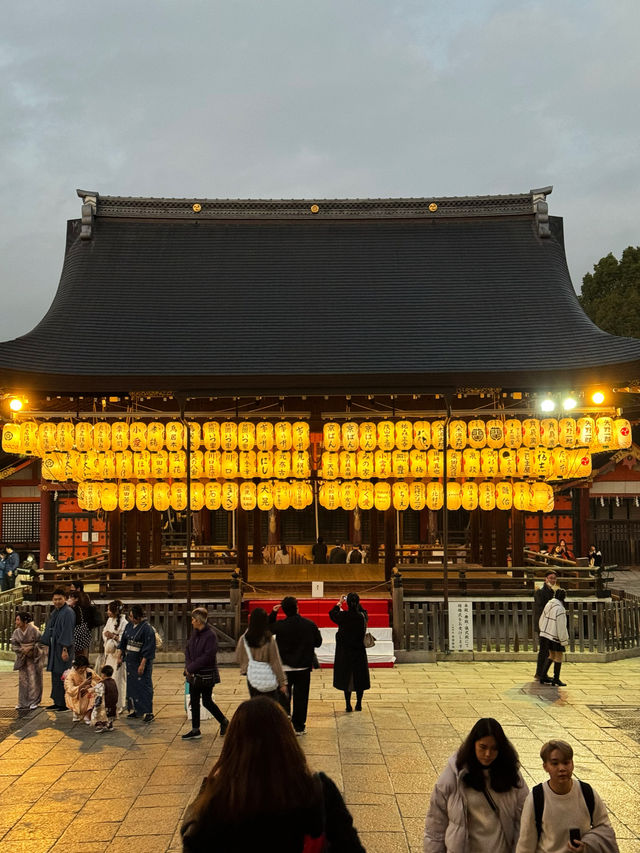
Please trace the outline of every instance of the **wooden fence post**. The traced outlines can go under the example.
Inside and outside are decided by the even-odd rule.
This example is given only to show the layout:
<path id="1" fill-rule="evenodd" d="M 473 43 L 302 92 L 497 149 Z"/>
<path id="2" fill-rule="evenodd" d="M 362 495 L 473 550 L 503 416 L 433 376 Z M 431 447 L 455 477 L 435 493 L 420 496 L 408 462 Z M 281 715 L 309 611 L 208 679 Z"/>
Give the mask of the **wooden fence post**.
<path id="1" fill-rule="evenodd" d="M 230 583 L 230 603 L 233 616 L 233 622 L 234 636 L 236 639 L 240 636 L 242 596 L 240 586 L 240 577 L 234 572 L 232 575 Z"/>
<path id="2" fill-rule="evenodd" d="M 402 580 L 402 575 L 395 569 L 392 578 L 392 632 L 394 648 L 405 648 L 404 604 L 404 600 Z"/>

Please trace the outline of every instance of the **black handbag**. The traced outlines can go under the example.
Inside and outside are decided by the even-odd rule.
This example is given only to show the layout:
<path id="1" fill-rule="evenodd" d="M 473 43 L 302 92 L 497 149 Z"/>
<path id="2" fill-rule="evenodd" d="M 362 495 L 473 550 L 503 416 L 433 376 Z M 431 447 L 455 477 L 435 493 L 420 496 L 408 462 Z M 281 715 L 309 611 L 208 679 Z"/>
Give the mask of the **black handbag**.
<path id="1" fill-rule="evenodd" d="M 194 673 L 192 676 L 192 682 L 189 682 L 196 688 L 201 690 L 211 688 L 216 684 L 215 670 L 203 670 L 198 673 Z"/>

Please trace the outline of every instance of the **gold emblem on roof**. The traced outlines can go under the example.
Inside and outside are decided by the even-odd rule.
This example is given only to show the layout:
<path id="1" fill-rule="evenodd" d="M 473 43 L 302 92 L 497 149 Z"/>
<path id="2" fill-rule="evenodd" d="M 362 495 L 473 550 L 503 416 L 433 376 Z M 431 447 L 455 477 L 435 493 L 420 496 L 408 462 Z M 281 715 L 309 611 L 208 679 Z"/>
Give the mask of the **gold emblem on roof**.
<path id="1" fill-rule="evenodd" d="M 193 211 L 197 213 L 198 212 L 200 212 L 202 208 L 201 204 L 197 203 L 194 203 L 192 206 Z"/>
<path id="2" fill-rule="evenodd" d="M 310 207 L 310 211 L 313 213 L 318 213 L 319 211 L 319 205 L 314 203 Z"/>
<path id="3" fill-rule="evenodd" d="M 431 203 L 430 203 L 428 208 L 430 212 L 434 212 L 437 211 L 438 207 L 439 206 L 435 203 L 433 202 Z"/>

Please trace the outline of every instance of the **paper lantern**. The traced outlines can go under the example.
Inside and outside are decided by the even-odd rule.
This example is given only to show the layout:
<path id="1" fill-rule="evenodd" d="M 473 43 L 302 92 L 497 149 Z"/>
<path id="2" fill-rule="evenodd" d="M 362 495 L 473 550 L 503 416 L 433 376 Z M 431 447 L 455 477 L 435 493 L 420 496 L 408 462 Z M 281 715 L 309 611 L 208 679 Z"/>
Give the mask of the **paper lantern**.
<path id="1" fill-rule="evenodd" d="M 457 482 L 449 482 L 447 485 L 447 509 L 453 511 L 461 509 L 461 501 L 462 497 L 461 490 L 461 484 Z"/>
<path id="2" fill-rule="evenodd" d="M 241 451 L 238 455 L 238 469 L 240 477 L 244 479 L 251 479 L 257 475 L 257 459 L 255 451 L 251 450 L 252 451 Z"/>
<path id="3" fill-rule="evenodd" d="M 553 510 L 554 504 L 554 497 L 552 488 L 549 484 L 541 483 L 535 483 L 533 486 L 533 505 L 536 511 L 549 512 Z"/>
<path id="4" fill-rule="evenodd" d="M 577 420 L 577 443 L 584 446 L 589 446 L 596 441 L 596 428 L 594 419 L 591 417 L 583 417 Z"/>
<path id="5" fill-rule="evenodd" d="M 431 481 L 426 484 L 426 505 L 429 510 L 434 511 L 440 510 L 443 506 L 444 500 L 444 491 L 442 483 L 435 481 Z"/>
<path id="6" fill-rule="evenodd" d="M 284 421 L 275 423 L 274 428 L 274 440 L 276 449 L 283 452 L 291 450 L 292 442 L 292 427 L 290 422 Z"/>
<path id="7" fill-rule="evenodd" d="M 111 437 L 112 433 L 111 424 L 107 422 L 97 422 L 93 428 L 93 446 L 96 451 L 103 452 L 111 450 Z"/>
<path id="8" fill-rule="evenodd" d="M 341 438 L 342 446 L 345 451 L 354 452 L 359 449 L 359 433 L 358 424 L 354 422 L 346 422 L 342 424 L 341 433 Z"/>
<path id="9" fill-rule="evenodd" d="M 136 494 L 136 488 L 135 484 L 128 482 L 121 482 L 118 487 L 118 505 L 120 510 L 124 512 L 130 511 L 135 508 Z"/>
<path id="10" fill-rule="evenodd" d="M 189 422 L 188 424 L 190 443 L 190 450 L 195 450 L 199 448 L 202 442 L 201 435 L 201 425 L 197 422 Z M 183 431 L 183 445 L 186 450 L 187 444 L 187 428 L 185 427 Z"/>
<path id="11" fill-rule="evenodd" d="M 619 449 L 626 449 L 632 446 L 632 432 L 629 420 L 622 418 L 617 418 L 614 422 L 614 428 L 615 440 Z"/>
<path id="12" fill-rule="evenodd" d="M 513 507 L 519 511 L 529 511 L 532 507 L 532 491 L 530 483 L 518 481 L 513 484 Z"/>
<path id="13" fill-rule="evenodd" d="M 570 464 L 570 476 L 573 478 L 587 477 L 591 475 L 592 471 L 592 460 L 591 453 L 586 449 L 575 449 L 571 451 Z"/>
<path id="14" fill-rule="evenodd" d="M 146 482 L 141 482 L 136 485 L 136 508 L 140 511 L 147 511 L 153 508 L 153 486 Z"/>
<path id="15" fill-rule="evenodd" d="M 55 422 L 45 422 L 39 424 L 38 431 L 38 445 L 40 449 L 40 454 L 51 453 L 56 451 L 56 444 L 57 430 Z"/>
<path id="16" fill-rule="evenodd" d="M 62 454 L 56 452 L 47 454 L 43 457 L 41 470 L 43 478 L 52 481 L 60 480 L 64 469 L 61 458 Z"/>
<path id="17" fill-rule="evenodd" d="M 444 470 L 443 452 L 435 449 L 430 449 L 427 453 L 427 467 L 428 475 L 432 477 L 439 477 L 443 476 Z"/>
<path id="18" fill-rule="evenodd" d="M 151 455 L 146 449 L 145 451 L 133 453 L 133 476 L 137 479 L 147 479 L 151 474 L 151 463 L 150 459 Z"/>
<path id="19" fill-rule="evenodd" d="M 476 509 L 478 505 L 478 485 L 472 480 L 467 480 L 462 484 L 461 493 L 461 500 L 462 508 L 468 511 L 472 511 Z"/>
<path id="20" fill-rule="evenodd" d="M 91 482 L 85 482 L 78 485 L 77 497 L 79 507 L 87 511 L 94 512 L 101 508 L 101 496 L 102 484 Z"/>
<path id="21" fill-rule="evenodd" d="M 170 490 L 170 502 L 171 508 L 177 511 L 184 511 L 187 507 L 187 492 L 186 483 L 182 481 L 175 481 L 171 483 Z"/>
<path id="22" fill-rule="evenodd" d="M 167 422 L 165 429 L 165 443 L 166 449 L 173 452 L 177 452 L 182 450 L 184 445 L 184 428 L 182 423 L 176 421 Z"/>
<path id="23" fill-rule="evenodd" d="M 500 476 L 510 477 L 517 475 L 517 458 L 515 450 L 504 448 L 498 451 L 499 463 L 499 472 Z"/>
<path id="24" fill-rule="evenodd" d="M 118 452 L 115 453 L 116 469 L 116 477 L 119 479 L 129 479 L 133 477 L 133 453 L 129 450 Z"/>
<path id="25" fill-rule="evenodd" d="M 577 425 L 575 419 L 566 417 L 559 420 L 558 427 L 558 440 L 560 445 L 565 448 L 572 448 L 575 446 L 577 439 Z"/>
<path id="26" fill-rule="evenodd" d="M 237 483 L 228 481 L 222 484 L 221 501 L 221 508 L 227 511 L 235 511 L 238 506 L 238 499 L 239 489 Z M 281 486 L 286 484 L 277 484 Z M 288 496 L 288 488 L 286 492 Z"/>
<path id="27" fill-rule="evenodd" d="M 237 447 L 237 423 L 230 421 L 225 421 L 220 426 L 220 445 L 222 451 L 231 452 L 235 451 Z"/>
<path id="28" fill-rule="evenodd" d="M 472 448 L 468 448 L 463 451 L 462 458 L 462 472 L 465 477 L 477 477 L 481 476 L 481 454 L 480 450 Z"/>
<path id="29" fill-rule="evenodd" d="M 540 424 L 539 420 L 532 418 L 524 420 L 522 424 L 523 445 L 528 448 L 532 448 L 537 447 L 540 443 Z"/>
<path id="30" fill-rule="evenodd" d="M 426 488 L 424 482 L 415 479 L 409 486 L 409 504 L 412 510 L 416 511 L 420 511 L 424 509 L 426 502 Z"/>
<path id="31" fill-rule="evenodd" d="M 374 504 L 374 484 L 368 481 L 360 481 L 358 484 L 358 505 L 361 510 L 369 510 L 373 508 Z"/>
<path id="32" fill-rule="evenodd" d="M 447 454 L 447 477 L 454 479 L 460 477 L 462 474 L 462 452 L 454 450 L 449 450 Z"/>
<path id="33" fill-rule="evenodd" d="M 159 422 L 151 422 L 147 425 L 146 434 L 146 447 L 151 452 L 158 452 L 164 448 L 165 438 L 165 429 L 163 424 Z"/>
<path id="34" fill-rule="evenodd" d="M 116 454 L 112 451 L 106 451 L 106 452 L 98 454 L 98 465 L 100 473 L 100 478 L 106 480 L 111 479 L 115 479 L 117 471 L 116 466 Z"/>
<path id="35" fill-rule="evenodd" d="M 134 422 L 130 424 L 129 431 L 129 447 L 135 452 L 139 452 L 147 449 L 147 427 L 145 423 L 141 422 Z"/>
<path id="36" fill-rule="evenodd" d="M 361 450 L 366 451 L 372 451 L 376 448 L 377 438 L 377 432 L 376 425 L 371 422 L 365 422 L 359 425 L 359 445 Z"/>
<path id="37" fill-rule="evenodd" d="M 126 450 L 129 446 L 129 423 L 117 421 L 119 422 L 113 422 L 111 426 L 111 447 L 114 451 L 119 452 Z"/>
<path id="38" fill-rule="evenodd" d="M 342 450 L 339 454 L 339 466 L 340 476 L 347 479 L 351 479 L 357 476 L 357 456 L 355 452 L 350 452 Z"/>
<path id="39" fill-rule="evenodd" d="M 210 481 L 205 483 L 204 492 L 205 506 L 208 510 L 215 511 L 220 508 L 222 499 L 222 487 L 220 483 L 215 481 Z"/>
<path id="40" fill-rule="evenodd" d="M 376 483 L 374 487 L 374 505 L 376 510 L 381 511 L 385 511 L 389 509 L 391 505 L 391 485 L 387 482 L 382 481 Z"/>
<path id="41" fill-rule="evenodd" d="M 377 443 L 380 450 L 387 451 L 392 451 L 395 446 L 395 428 L 393 422 L 389 421 L 379 421 L 377 428 Z"/>
<path id="42" fill-rule="evenodd" d="M 503 511 L 510 510 L 513 504 L 513 492 L 511 482 L 501 481 L 496 484 L 496 508 Z"/>
<path id="43" fill-rule="evenodd" d="M 186 476 L 186 454 L 184 450 L 169 452 L 169 476 L 172 478 L 180 478 Z"/>
<path id="44" fill-rule="evenodd" d="M 114 483 L 104 483 L 102 486 L 100 498 L 102 511 L 110 512 L 115 511 L 118 505 L 118 486 Z"/>
<path id="45" fill-rule="evenodd" d="M 438 421 L 434 421 L 431 425 L 431 439 L 432 447 L 437 450 L 442 450 L 444 447 L 444 435 L 445 423 L 442 419 Z"/>
<path id="46" fill-rule="evenodd" d="M 555 478 L 568 478 L 570 470 L 570 451 L 569 451 L 563 447 L 555 447 L 551 453 L 551 475 Z"/>
<path id="47" fill-rule="evenodd" d="M 257 476 L 264 478 L 271 478 L 273 475 L 273 451 L 258 451 L 256 460 Z"/>
<path id="48" fill-rule="evenodd" d="M 155 483 L 153 487 L 153 504 L 155 510 L 162 511 L 167 511 L 170 505 L 170 487 L 168 483 L 164 482 Z"/>
<path id="49" fill-rule="evenodd" d="M 331 452 L 336 452 L 340 449 L 341 443 L 341 429 L 340 424 L 333 422 L 326 422 L 323 427 L 323 445 L 325 450 Z"/>
<path id="50" fill-rule="evenodd" d="M 414 446 L 418 450 L 428 450 L 431 445 L 431 427 L 430 422 L 422 420 L 414 422 L 413 427 Z"/>
<path id="51" fill-rule="evenodd" d="M 239 451 L 244 452 L 252 451 L 255 444 L 255 426 L 252 422 L 244 421 L 238 425 L 237 435 L 238 447 Z"/>
<path id="52" fill-rule="evenodd" d="M 248 481 L 240 484 L 239 491 L 239 502 L 242 509 L 246 511 L 253 511 L 257 504 L 257 496 L 256 487 L 253 482 Z"/>
<path id="53" fill-rule="evenodd" d="M 409 508 L 410 503 L 409 488 L 408 484 L 404 481 L 394 482 L 392 489 L 393 508 L 397 511 L 403 511 Z"/>
<path id="54" fill-rule="evenodd" d="M 58 451 L 65 452 L 73 451 L 75 439 L 75 429 L 72 423 L 63 421 L 57 424 L 56 444 Z"/>
<path id="55" fill-rule="evenodd" d="M 15 454 L 22 454 L 22 441 L 20 424 L 16 423 L 8 423 L 3 427 L 2 440 L 2 448 L 6 453 Z"/>
<path id="56" fill-rule="evenodd" d="M 517 452 L 517 472 L 518 476 L 527 478 L 535 476 L 536 464 L 536 453 L 534 449 L 525 447 L 521 447 Z"/>
<path id="57" fill-rule="evenodd" d="M 151 454 L 150 459 L 151 477 L 158 479 L 167 478 L 169 475 L 169 453 L 165 450 L 159 450 L 159 451 Z"/>
<path id="58" fill-rule="evenodd" d="M 274 505 L 277 510 L 283 511 L 289 508 L 290 504 L 290 488 L 288 482 L 279 481 L 275 483 L 273 488 L 274 494 Z"/>
<path id="59" fill-rule="evenodd" d="M 546 448 L 538 447 L 535 452 L 535 461 L 534 472 L 536 476 L 546 477 L 550 475 L 552 470 L 551 467 L 551 451 Z"/>
<path id="60" fill-rule="evenodd" d="M 220 423 L 213 421 L 208 421 L 203 424 L 202 431 L 202 438 L 205 450 L 212 451 L 216 451 L 220 449 Z"/>
<path id="61" fill-rule="evenodd" d="M 238 476 L 238 455 L 236 451 L 223 451 L 220 458 L 221 464 L 221 477 L 228 479 L 232 479 Z"/>
<path id="62" fill-rule="evenodd" d="M 86 453 L 75 453 L 75 480 L 79 482 L 82 481 L 92 481 L 101 477 L 101 472 L 99 468 L 99 456 L 93 451 Z"/>
<path id="63" fill-rule="evenodd" d="M 504 423 L 503 427 L 504 431 L 504 445 L 510 449 L 518 449 L 522 444 L 522 423 L 517 419 L 507 419 Z"/>
<path id="64" fill-rule="evenodd" d="M 274 435 L 273 424 L 270 422 L 259 422 L 256 426 L 256 446 L 259 451 L 272 451 L 274 444 Z"/>
<path id="65" fill-rule="evenodd" d="M 608 449 L 618 445 L 615 438 L 614 427 L 614 422 L 612 418 L 608 417 L 599 417 L 596 421 L 596 438 L 597 444 Z"/>
<path id="66" fill-rule="evenodd" d="M 360 450 L 357 454 L 357 473 L 359 478 L 366 479 L 371 478 L 374 474 L 374 453 L 371 451 L 364 451 Z"/>
<path id="67" fill-rule="evenodd" d="M 196 481 L 191 483 L 190 494 L 190 509 L 196 512 L 200 511 L 205 506 L 204 485 L 200 482 Z"/>
<path id="68" fill-rule="evenodd" d="M 484 481 L 478 484 L 478 504 L 482 511 L 490 511 L 496 508 L 496 490 L 493 483 Z"/>
<path id="69" fill-rule="evenodd" d="M 394 477 L 404 477 L 409 475 L 410 471 L 410 457 L 409 452 L 402 450 L 397 450 L 392 452 L 392 469 Z"/>
<path id="70" fill-rule="evenodd" d="M 540 440 L 542 445 L 547 448 L 554 448 L 559 442 L 559 427 L 558 420 L 554 418 L 546 418 L 541 420 L 540 425 Z"/>
<path id="71" fill-rule="evenodd" d="M 77 467 L 77 459 L 78 455 L 76 451 L 73 450 L 69 452 L 61 454 L 61 459 L 63 467 L 61 479 L 63 481 L 72 481 L 76 479 Z"/>
<path id="72" fill-rule="evenodd" d="M 293 423 L 292 428 L 292 450 L 300 452 L 308 450 L 310 443 L 310 428 L 308 423 L 303 421 L 298 421 Z"/>
<path id="73" fill-rule="evenodd" d="M 427 476 L 427 453 L 423 450 L 414 449 L 410 453 L 410 470 L 411 476 L 420 478 Z"/>
<path id="74" fill-rule="evenodd" d="M 22 453 L 28 455 L 38 455 L 39 449 L 38 441 L 39 431 L 39 426 L 37 422 L 33 421 L 26 421 L 21 424 L 21 433 Z"/>
<path id="75" fill-rule="evenodd" d="M 480 451 L 481 461 L 481 472 L 483 477 L 494 477 L 498 476 L 499 470 L 499 460 L 497 450 L 493 449 L 487 447 Z"/>
<path id="76" fill-rule="evenodd" d="M 406 420 L 402 420 L 395 423 L 395 445 L 398 450 L 403 451 L 409 451 L 413 446 L 413 427 L 410 421 Z"/>
<path id="77" fill-rule="evenodd" d="M 292 508 L 296 510 L 303 510 L 307 505 L 307 497 L 306 484 L 300 481 L 295 482 L 290 484 L 290 503 Z"/>
<path id="78" fill-rule="evenodd" d="M 350 511 L 354 510 L 358 504 L 358 496 L 356 484 L 352 481 L 342 482 L 340 489 L 340 503 L 343 510 Z"/>
<path id="79" fill-rule="evenodd" d="M 340 504 L 340 488 L 338 484 L 334 482 L 326 482 L 321 485 L 319 491 L 319 503 L 325 508 L 331 510 L 338 508 Z"/>
<path id="80" fill-rule="evenodd" d="M 291 457 L 289 452 L 279 451 L 274 452 L 274 463 L 273 467 L 274 477 L 281 479 L 285 479 L 291 476 Z"/>
<path id="81" fill-rule="evenodd" d="M 216 479 L 221 476 L 221 457 L 219 451 L 204 451 L 203 462 L 204 476 L 209 479 Z"/>
<path id="82" fill-rule="evenodd" d="M 486 425 L 483 420 L 475 419 L 469 422 L 467 429 L 468 438 L 467 439 L 471 448 L 476 449 L 483 449 L 486 445 Z"/>
<path id="83" fill-rule="evenodd" d="M 204 475 L 204 453 L 200 450 L 193 450 L 190 454 L 190 459 L 191 479 L 201 479 Z"/>
<path id="84" fill-rule="evenodd" d="M 498 449 L 504 446 L 504 426 L 502 420 L 492 419 L 487 422 L 486 428 L 487 430 L 487 446 L 492 449 Z"/>
<path id="85" fill-rule="evenodd" d="M 392 456 L 390 452 L 382 450 L 377 450 L 374 455 L 374 464 L 375 476 L 382 478 L 390 477 L 392 470 Z"/>
<path id="86" fill-rule="evenodd" d="M 262 511 L 270 511 L 273 507 L 273 491 L 271 482 L 267 481 L 262 481 L 257 484 L 256 491 L 256 495 L 257 507 Z"/>
<path id="87" fill-rule="evenodd" d="M 75 424 L 75 443 L 76 449 L 80 452 L 86 452 L 93 449 L 93 425 L 85 421 Z"/>
<path id="88" fill-rule="evenodd" d="M 448 439 L 450 447 L 455 450 L 463 450 L 467 443 L 467 423 L 461 420 L 451 420 L 448 429 Z"/>

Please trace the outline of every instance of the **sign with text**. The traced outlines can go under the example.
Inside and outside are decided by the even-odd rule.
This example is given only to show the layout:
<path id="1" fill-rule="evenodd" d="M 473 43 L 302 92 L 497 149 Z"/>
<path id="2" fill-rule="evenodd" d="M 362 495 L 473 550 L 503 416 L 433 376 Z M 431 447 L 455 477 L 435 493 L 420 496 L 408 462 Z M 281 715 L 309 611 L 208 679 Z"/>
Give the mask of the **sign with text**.
<path id="1" fill-rule="evenodd" d="M 449 610 L 449 647 L 450 651 L 473 651 L 473 623 L 472 602 L 468 601 L 450 601 L 448 606 Z"/>

